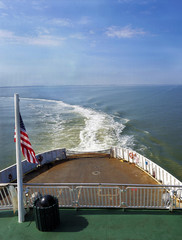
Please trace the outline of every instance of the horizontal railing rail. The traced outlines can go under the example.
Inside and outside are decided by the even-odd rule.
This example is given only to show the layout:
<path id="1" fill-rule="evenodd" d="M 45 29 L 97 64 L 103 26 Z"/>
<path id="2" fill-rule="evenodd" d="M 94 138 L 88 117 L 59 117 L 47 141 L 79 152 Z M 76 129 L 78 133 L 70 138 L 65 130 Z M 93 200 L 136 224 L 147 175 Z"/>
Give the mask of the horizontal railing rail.
<path id="1" fill-rule="evenodd" d="M 134 164 L 155 179 L 160 185 L 151 185 L 145 184 L 141 185 L 135 184 L 105 183 L 53 183 L 25 184 L 23 185 L 24 191 L 24 198 L 25 206 L 32 207 L 35 199 L 41 195 L 50 194 L 58 198 L 59 204 L 60 207 L 89 208 L 94 207 L 103 208 L 107 207 L 120 208 L 136 208 L 173 209 L 182 209 L 182 184 L 179 180 L 155 163 L 138 153 L 129 149 L 113 147 L 110 151 L 111 157 L 122 159 Z M 0 183 L 0 209 L 12 209 L 17 202 L 16 184 Z M 64 159 L 66 155 L 65 149 L 61 149 L 42 154 L 41 156 L 44 162 L 49 162 L 55 159 Z M 6 180 L 8 179 L 6 171 L 2 173 L 6 175 Z"/>
<path id="2" fill-rule="evenodd" d="M 38 164 L 33 164 L 28 162 L 26 159 L 22 161 L 22 168 L 23 174 L 25 174 L 31 171 L 36 170 L 38 166 L 46 164 L 48 164 L 51 162 L 59 160 L 63 160 L 66 159 L 66 149 L 57 149 L 53 150 L 41 153 L 36 155 L 36 157 L 39 162 Z M 16 164 L 14 164 L 10 166 L 9 167 L 2 170 L 0 170 L 0 182 L 3 183 L 8 183 L 17 179 Z"/>
<path id="3" fill-rule="evenodd" d="M 182 187 L 175 185 L 167 185 L 121 184 L 114 184 L 104 183 L 100 184 L 94 183 L 87 184 L 75 183 L 59 184 L 61 183 L 39 184 L 33 183 L 35 184 L 23 184 L 24 200 L 25 207 L 32 207 L 35 200 L 41 196 L 47 195 L 51 195 L 57 198 L 59 203 L 59 207 L 64 208 L 135 208 L 158 209 L 167 209 L 171 210 L 176 209 L 182 209 L 182 201 L 181 197 L 182 191 Z M 0 185 L 0 209 L 7 209 L 18 208 L 13 204 L 17 204 L 16 196 L 16 184 L 3 185 L 5 186 Z M 14 188 L 13 192 L 10 188 Z"/>
<path id="4" fill-rule="evenodd" d="M 33 203 L 35 196 L 49 194 L 54 196 L 58 198 L 60 208 L 61 207 L 91 208 L 131 208 L 164 209 L 182 209 L 182 201 L 181 197 L 182 191 L 182 187 L 174 185 L 155 185 L 121 184 L 111 184 L 107 183 L 97 184 L 98 183 L 83 184 L 77 183 L 61 184 L 24 184 L 24 190 L 27 195 L 27 201 L 29 201 L 29 206 L 31 207 Z"/>
<path id="5" fill-rule="evenodd" d="M 116 147 L 112 147 L 114 148 L 111 148 L 111 156 L 115 158 L 122 159 L 131 163 L 135 164 L 136 166 L 144 171 L 152 177 L 158 181 L 158 183 L 164 184 L 167 185 L 181 185 L 182 187 L 182 182 L 175 177 L 164 169 L 152 161 L 138 153 L 139 152 L 133 151 L 133 150 L 120 147 L 121 148 Z"/>
<path id="6" fill-rule="evenodd" d="M 138 167 L 144 171 L 159 182 L 160 183 L 168 185 L 181 185 L 182 187 L 182 182 L 178 180 L 178 179 L 158 165 L 152 161 L 145 157 L 135 151 L 128 149 L 120 147 L 113 147 L 113 148 L 101 151 L 95 152 L 92 153 L 110 153 L 111 157 L 122 159 L 131 163 L 133 163 Z M 68 156 L 75 154 L 83 154 L 88 153 L 88 152 L 84 152 L 72 151 L 64 149 L 57 149 L 50 151 L 46 152 L 36 155 L 36 157 L 40 160 L 40 164 L 43 165 L 57 160 L 64 159 Z M 0 171 L 0 182 L 3 183 L 8 183 L 16 179 L 16 164 L 13 165 Z M 23 161 L 22 162 L 23 172 L 24 174 L 35 169 L 36 169 L 37 165 L 29 163 L 25 160 Z"/>
<path id="7" fill-rule="evenodd" d="M 97 151 L 83 151 L 71 150 L 67 149 L 66 152 L 66 154 L 67 156 L 79 154 L 103 154 L 101 153 L 106 154 L 110 154 L 110 149 L 103 150 Z"/>

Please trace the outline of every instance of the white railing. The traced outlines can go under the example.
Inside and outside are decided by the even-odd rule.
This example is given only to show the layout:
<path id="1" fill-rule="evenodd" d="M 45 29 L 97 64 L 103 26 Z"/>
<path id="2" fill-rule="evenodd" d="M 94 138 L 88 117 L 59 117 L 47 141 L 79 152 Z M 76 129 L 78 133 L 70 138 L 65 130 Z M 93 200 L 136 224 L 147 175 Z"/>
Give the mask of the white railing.
<path id="1" fill-rule="evenodd" d="M 39 164 L 35 164 L 29 163 L 26 159 L 22 161 L 22 164 L 23 174 L 25 174 L 36 169 L 38 165 L 42 165 L 47 164 L 53 161 L 64 159 L 66 158 L 66 149 L 57 149 L 53 150 L 42 153 L 35 155 L 39 162 L 40 160 Z M 0 171 L 0 183 L 8 183 L 12 181 L 16 180 L 16 164 L 11 165 L 11 166 Z"/>
<path id="2" fill-rule="evenodd" d="M 25 207 L 32 207 L 35 200 L 38 197 L 46 195 L 51 195 L 57 198 L 59 203 L 59 207 L 64 208 L 135 208 L 158 209 L 167 209 L 171 210 L 176 209 L 182 209 L 182 200 L 180 197 L 182 193 L 182 187 L 174 185 L 157 185 L 113 184 L 93 184 L 67 183 L 63 184 L 55 183 L 53 184 L 24 184 L 24 199 Z M 16 192 L 16 184 L 8 184 L 0 187 L 0 209 L 8 209 L 17 208 L 12 204 L 16 203 L 16 199 L 13 199 L 12 193 L 10 190 L 10 186 L 14 187 Z"/>
<path id="3" fill-rule="evenodd" d="M 155 163 L 147 158 L 143 156 L 135 151 L 129 149 L 123 148 L 119 148 L 115 147 L 111 149 L 111 155 L 115 158 L 117 158 L 122 159 L 131 163 L 133 163 L 138 167 L 144 171 L 159 182 L 159 183 L 167 185 L 181 185 L 182 187 L 182 182 L 180 181 L 175 177 L 171 174 Z"/>
<path id="4" fill-rule="evenodd" d="M 110 153 L 112 157 L 119 158 L 134 164 L 162 184 L 163 185 L 157 185 L 115 184 L 82 184 L 78 183 L 68 184 L 24 184 L 24 198 L 27 205 L 28 206 L 32 207 L 36 196 L 41 195 L 50 194 L 58 198 L 59 204 L 60 207 L 93 208 L 103 208 L 107 207 L 118 208 L 143 208 L 166 209 L 182 209 L 182 184 L 179 180 L 155 163 L 136 152 L 128 149 L 115 147 L 111 149 Z M 9 187 L 14 186 L 16 192 L 16 184 L 4 184 L 0 184 L 0 209 L 13 208 L 13 201 L 15 202 Z M 66 157 L 64 148 L 41 154 L 43 163 L 48 163 L 57 159 L 63 159 Z M 8 182 L 7 169 L 6 168 L 2 175 L 2 170 L 0 176 L 5 178 Z M 9 172 L 14 174 L 14 168 Z"/>
<path id="5" fill-rule="evenodd" d="M 54 196 L 58 198 L 60 208 L 61 207 L 91 208 L 137 208 L 160 209 L 182 209 L 182 200 L 180 197 L 182 193 L 182 187 L 171 185 L 155 185 L 115 184 L 89 184 L 72 183 L 68 184 L 25 184 L 24 187 L 28 204 L 31 208 L 36 195 L 44 195 L 49 194 Z"/>
<path id="6" fill-rule="evenodd" d="M 103 150 L 99 151 L 90 151 L 84 152 L 86 151 L 81 151 L 71 150 L 67 149 L 66 152 L 66 156 L 77 155 L 82 154 L 80 155 L 85 154 L 110 154 L 110 149 Z"/>
<path id="7" fill-rule="evenodd" d="M 10 192 L 8 184 L 0 184 L 0 209 L 9 209 L 13 208 L 12 200 L 12 196 Z"/>
<path id="8" fill-rule="evenodd" d="M 167 185 L 181 185 L 182 187 L 182 182 L 178 180 L 178 179 L 158 165 L 152 161 L 138 153 L 132 150 L 124 148 L 119 148 L 115 147 L 110 150 L 110 152 L 111 156 L 116 158 L 123 159 L 128 162 L 133 163 L 138 167 L 147 173 L 152 177 L 154 178 L 160 183 Z M 42 160 L 41 165 L 45 165 L 43 164 L 49 163 L 56 160 L 65 159 L 67 154 L 69 155 L 72 154 L 78 154 L 78 152 L 69 151 L 69 149 L 66 153 L 66 149 L 57 149 L 50 151 L 46 152 L 36 155 L 37 159 L 41 158 Z M 16 179 L 16 164 L 13 165 L 0 171 L 0 183 L 8 183 Z M 24 161 L 22 161 L 23 172 L 24 174 L 37 168 L 37 164 L 34 164 L 28 163 L 25 159 Z M 108 153 L 108 150 L 104 150 L 106 151 L 96 152 L 99 153 Z"/>

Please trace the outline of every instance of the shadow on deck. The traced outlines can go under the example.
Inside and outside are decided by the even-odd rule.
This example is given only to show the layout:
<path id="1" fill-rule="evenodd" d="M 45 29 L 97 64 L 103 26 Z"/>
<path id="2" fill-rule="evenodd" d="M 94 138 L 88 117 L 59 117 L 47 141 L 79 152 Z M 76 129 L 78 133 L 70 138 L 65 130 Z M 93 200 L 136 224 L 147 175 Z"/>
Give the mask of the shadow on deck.
<path id="1" fill-rule="evenodd" d="M 36 228 L 32 209 L 28 214 L 24 223 L 20 224 L 17 221 L 17 217 L 15 214 L 12 218 L 13 213 L 8 211 L 0 212 L 0 240 L 6 240 L 12 238 L 12 235 L 14 240 L 19 239 L 21 240 L 26 239 L 31 239 L 33 240 L 42 239 L 46 240 L 51 238 L 55 240 L 60 239 L 72 239 L 76 240 L 87 239 L 108 239 L 117 240 L 121 239 L 125 240 L 132 239 L 139 240 L 150 239 L 148 240 L 157 239 L 172 239 L 176 240 L 181 239 L 181 229 L 182 211 L 180 211 L 173 213 L 163 210 L 147 210 L 141 211 L 134 210 L 108 209 L 84 209 L 80 210 L 70 209 L 60 209 L 60 217 L 61 221 L 59 226 L 52 232 L 41 232 Z"/>

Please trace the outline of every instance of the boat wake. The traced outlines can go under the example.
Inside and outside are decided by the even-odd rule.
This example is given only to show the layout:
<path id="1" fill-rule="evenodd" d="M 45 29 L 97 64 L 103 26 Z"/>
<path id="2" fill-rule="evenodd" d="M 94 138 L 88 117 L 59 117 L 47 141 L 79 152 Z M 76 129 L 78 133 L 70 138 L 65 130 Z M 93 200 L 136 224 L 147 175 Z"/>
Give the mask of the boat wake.
<path id="1" fill-rule="evenodd" d="M 108 149 L 112 146 L 117 146 L 130 147 L 133 143 L 133 136 L 123 134 L 126 124 L 129 120 L 127 119 L 116 117 L 101 111 L 94 110 L 90 108 L 86 108 L 81 106 L 68 104 L 62 101 L 42 99 L 23 98 L 21 103 L 26 118 L 30 114 L 33 118 L 26 121 L 35 126 L 30 127 L 38 145 L 41 149 L 41 142 L 45 144 L 45 141 L 49 143 L 49 149 L 64 147 L 76 151 L 96 151 Z M 28 114 L 25 114 L 26 110 Z"/>

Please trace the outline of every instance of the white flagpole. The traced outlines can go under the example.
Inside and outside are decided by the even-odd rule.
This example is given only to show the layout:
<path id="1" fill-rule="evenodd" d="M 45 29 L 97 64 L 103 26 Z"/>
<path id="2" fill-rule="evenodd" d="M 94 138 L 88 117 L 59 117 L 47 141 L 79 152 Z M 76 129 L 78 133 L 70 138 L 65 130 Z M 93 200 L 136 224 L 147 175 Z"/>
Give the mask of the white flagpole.
<path id="1" fill-rule="evenodd" d="M 15 115 L 15 119 L 16 137 L 16 155 L 17 173 L 17 181 L 18 199 L 18 222 L 21 223 L 24 221 L 24 211 L 23 194 L 23 184 L 22 171 L 21 154 L 20 136 L 20 120 L 19 103 L 19 94 L 14 94 Z"/>

